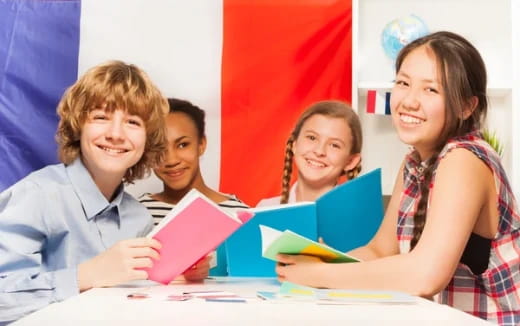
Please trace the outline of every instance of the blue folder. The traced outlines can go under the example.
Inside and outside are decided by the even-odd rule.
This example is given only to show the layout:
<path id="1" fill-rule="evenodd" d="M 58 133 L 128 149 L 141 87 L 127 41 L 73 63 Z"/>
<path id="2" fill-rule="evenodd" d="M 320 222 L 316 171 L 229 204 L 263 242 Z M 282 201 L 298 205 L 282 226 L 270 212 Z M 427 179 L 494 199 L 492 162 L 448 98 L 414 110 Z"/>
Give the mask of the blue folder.
<path id="1" fill-rule="evenodd" d="M 381 186 L 381 169 L 377 169 L 353 179 L 335 188 L 323 195 L 316 201 L 317 213 L 317 222 L 318 236 L 323 238 L 324 242 L 328 245 L 340 251 L 345 252 L 364 245 L 370 241 L 377 231 L 381 223 L 384 214 L 383 209 L 383 202 Z"/>
<path id="2" fill-rule="evenodd" d="M 311 239 L 316 240 L 317 236 L 316 213 L 315 204 L 311 202 L 306 202 L 270 207 L 264 207 L 255 209 L 255 216 L 226 240 L 225 245 L 228 260 L 227 264 L 229 276 L 243 276 L 266 277 L 275 277 L 275 262 L 262 257 L 261 238 L 259 224 L 266 225 L 281 230 L 287 229 Z"/>
<path id="3" fill-rule="evenodd" d="M 274 270 L 276 263 L 262 257 L 261 239 L 259 225 L 265 225 L 281 231 L 289 230 L 316 241 L 319 235 L 327 245 L 344 252 L 366 244 L 373 237 L 380 225 L 383 217 L 383 207 L 381 185 L 381 170 L 377 169 L 336 187 L 319 198 L 315 203 L 308 202 L 258 208 L 254 209 L 255 216 L 226 240 L 228 276 L 243 276 L 266 277 L 276 276 Z"/>
<path id="4" fill-rule="evenodd" d="M 212 276 L 227 276 L 228 274 L 227 269 L 228 271 L 227 262 L 227 255 L 225 246 L 225 242 L 216 249 L 216 266 L 212 267 L 209 271 L 209 275 Z"/>

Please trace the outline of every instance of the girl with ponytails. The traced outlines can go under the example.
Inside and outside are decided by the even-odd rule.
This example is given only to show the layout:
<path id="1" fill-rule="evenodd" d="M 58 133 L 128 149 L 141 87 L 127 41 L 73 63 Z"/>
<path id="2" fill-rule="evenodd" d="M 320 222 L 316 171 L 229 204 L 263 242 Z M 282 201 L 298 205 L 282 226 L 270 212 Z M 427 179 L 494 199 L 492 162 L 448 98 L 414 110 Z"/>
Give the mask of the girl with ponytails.
<path id="1" fill-rule="evenodd" d="M 418 39 L 402 49 L 396 61 L 396 77 L 391 96 L 392 119 L 401 141 L 411 146 L 411 151 L 404 159 L 382 225 L 374 237 L 367 245 L 348 252 L 363 261 L 358 263 L 330 264 L 309 256 L 279 255 L 276 269 L 279 279 L 315 287 L 334 288 L 395 290 L 429 298 L 502 325 L 517 325 L 520 321 L 520 218 L 514 196 L 498 155 L 483 138 L 481 133 L 487 110 L 486 85 L 487 80 L 485 65 L 479 53 L 470 42 L 455 33 L 439 32 Z"/>
<path id="2" fill-rule="evenodd" d="M 282 184 L 282 192 L 281 196 L 262 200 L 257 206 L 267 206 L 304 201 L 313 201 L 337 185 L 340 177 L 345 176 L 348 180 L 357 176 L 361 169 L 361 152 L 362 140 L 361 125 L 358 117 L 351 107 L 340 101 L 327 100 L 314 103 L 301 115 L 287 141 Z M 298 179 L 291 188 L 291 180 L 293 164 L 296 166 Z"/>

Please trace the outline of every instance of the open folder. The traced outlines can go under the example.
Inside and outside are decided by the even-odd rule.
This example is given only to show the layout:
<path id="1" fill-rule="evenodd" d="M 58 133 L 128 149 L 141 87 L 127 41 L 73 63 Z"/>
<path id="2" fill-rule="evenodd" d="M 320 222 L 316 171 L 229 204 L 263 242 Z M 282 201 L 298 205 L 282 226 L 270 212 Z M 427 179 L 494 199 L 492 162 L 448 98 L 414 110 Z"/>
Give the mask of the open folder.
<path id="1" fill-rule="evenodd" d="M 262 256 L 269 259 L 276 261 L 276 254 L 296 254 L 307 255 L 317 257 L 327 262 L 337 263 L 348 262 L 359 262 L 357 258 L 348 255 L 325 244 L 314 241 L 288 230 L 280 231 L 260 224 L 260 229 L 262 241 Z"/>
<path id="2" fill-rule="evenodd" d="M 248 210 L 239 211 L 233 216 L 195 189 L 191 189 L 181 200 L 148 235 L 161 243 L 162 247 L 159 251 L 160 259 L 154 262 L 152 268 L 144 268 L 148 273 L 148 279 L 166 284 L 182 273 L 219 246 L 228 237 L 252 217 L 255 214 Z"/>
<path id="3" fill-rule="evenodd" d="M 342 252 L 346 252 L 357 247 L 364 245 L 371 239 L 378 229 L 383 217 L 383 209 L 381 185 L 381 169 L 376 169 L 339 185 L 320 197 L 314 202 L 302 202 L 266 207 L 259 207 L 252 209 L 256 216 L 226 240 L 226 247 L 228 262 L 228 272 L 230 276 L 275 277 L 275 263 L 262 257 L 261 238 L 259 225 L 264 225 L 279 230 L 289 230 L 314 241 L 321 237 L 330 246 Z"/>

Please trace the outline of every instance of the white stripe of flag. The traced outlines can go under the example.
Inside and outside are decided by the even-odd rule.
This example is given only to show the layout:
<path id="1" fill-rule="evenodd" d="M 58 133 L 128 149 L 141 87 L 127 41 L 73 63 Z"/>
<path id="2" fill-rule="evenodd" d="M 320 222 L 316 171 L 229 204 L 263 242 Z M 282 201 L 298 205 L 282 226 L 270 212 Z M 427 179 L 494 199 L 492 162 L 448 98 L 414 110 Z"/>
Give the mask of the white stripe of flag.
<path id="1" fill-rule="evenodd" d="M 82 1 L 79 61 L 79 75 L 89 68 L 110 59 L 118 59 L 135 64 L 146 71 L 166 96 L 179 98 L 188 100 L 206 111 L 206 132 L 208 144 L 205 154 L 201 159 L 201 170 L 207 184 L 214 189 L 219 188 L 221 135 L 220 117 L 221 107 L 221 76 L 223 0 L 174 1 L 166 0 L 155 1 L 148 3 L 141 0 L 115 0 L 107 1 L 88 0 Z M 141 180 L 126 189 L 132 194 L 139 195 L 145 192 L 157 192 L 162 190 L 162 183 L 152 174 L 149 179 Z"/>
<path id="2" fill-rule="evenodd" d="M 373 90 L 367 90 L 366 112 L 371 114 L 390 115 L 390 92 L 385 92 Z"/>

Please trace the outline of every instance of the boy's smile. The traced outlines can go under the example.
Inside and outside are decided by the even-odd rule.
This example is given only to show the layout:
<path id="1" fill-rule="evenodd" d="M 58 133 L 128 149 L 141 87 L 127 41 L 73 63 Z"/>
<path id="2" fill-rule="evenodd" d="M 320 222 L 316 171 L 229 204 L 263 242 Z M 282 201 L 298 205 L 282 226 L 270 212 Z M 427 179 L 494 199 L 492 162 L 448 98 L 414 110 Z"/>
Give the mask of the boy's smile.
<path id="1" fill-rule="evenodd" d="M 122 110 L 116 110 L 112 112 L 108 112 L 102 109 L 96 109 L 89 112 L 81 133 L 81 150 L 82 160 L 96 182 L 99 180 L 107 181 L 106 178 L 113 179 L 121 179 L 125 174 L 127 170 L 138 162 L 144 151 L 146 139 L 146 133 L 144 123 L 140 117 L 132 115 Z"/>

